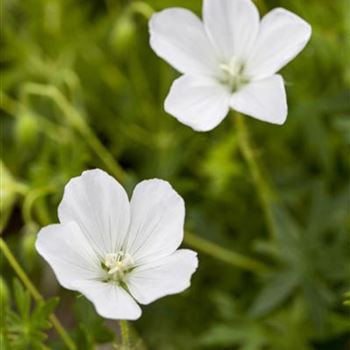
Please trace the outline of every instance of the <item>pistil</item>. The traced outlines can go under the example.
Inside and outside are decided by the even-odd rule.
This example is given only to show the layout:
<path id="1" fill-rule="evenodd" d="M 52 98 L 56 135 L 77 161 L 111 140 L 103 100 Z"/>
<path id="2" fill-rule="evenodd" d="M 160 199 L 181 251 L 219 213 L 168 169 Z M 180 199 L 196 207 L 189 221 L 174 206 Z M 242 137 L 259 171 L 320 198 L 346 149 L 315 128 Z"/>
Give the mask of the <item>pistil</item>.
<path id="1" fill-rule="evenodd" d="M 228 62 L 220 64 L 220 68 L 222 73 L 220 80 L 223 84 L 228 85 L 232 93 L 233 92 L 237 91 L 240 87 L 248 82 L 248 80 L 244 73 L 244 65 L 237 57 L 233 57 Z"/>

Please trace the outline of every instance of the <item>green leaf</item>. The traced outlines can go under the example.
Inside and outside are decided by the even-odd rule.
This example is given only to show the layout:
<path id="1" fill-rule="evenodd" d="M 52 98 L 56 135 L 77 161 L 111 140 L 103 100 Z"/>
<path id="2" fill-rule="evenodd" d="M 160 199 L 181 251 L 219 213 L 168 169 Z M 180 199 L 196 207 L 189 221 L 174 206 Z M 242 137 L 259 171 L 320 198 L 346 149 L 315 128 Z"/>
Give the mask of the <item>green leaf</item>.
<path id="1" fill-rule="evenodd" d="M 17 308 L 18 311 L 20 315 L 24 321 L 28 319 L 29 317 L 30 312 L 31 300 L 29 292 L 23 288 L 20 282 L 16 279 L 15 279 L 13 283 L 14 295 Z"/>
<path id="2" fill-rule="evenodd" d="M 49 349 L 45 344 L 48 337 L 45 331 L 52 327 L 49 317 L 53 312 L 58 303 L 58 298 L 54 298 L 36 303 L 36 305 L 32 305 L 32 301 L 29 293 L 21 284 L 17 279 L 15 279 L 13 285 L 16 312 L 15 310 L 8 310 L 4 319 L 4 331 L 2 335 L 6 342 L 14 349 L 41 349 Z"/>
<path id="3" fill-rule="evenodd" d="M 260 316 L 264 315 L 277 307 L 281 304 L 293 293 L 294 289 L 298 286 L 299 278 L 294 271 L 287 271 L 282 271 L 275 274 L 269 279 L 266 282 L 266 286 L 261 290 L 252 306 L 250 311 L 252 315 L 256 316 Z"/>
<path id="4" fill-rule="evenodd" d="M 246 323 L 248 324 L 238 325 L 236 324 L 231 326 L 219 325 L 214 327 L 202 338 L 201 343 L 205 346 L 214 346 L 227 347 L 237 345 L 242 346 L 244 349 L 255 350 L 261 349 L 266 343 L 266 338 L 263 333 L 260 327 L 256 326 L 252 323 Z"/>

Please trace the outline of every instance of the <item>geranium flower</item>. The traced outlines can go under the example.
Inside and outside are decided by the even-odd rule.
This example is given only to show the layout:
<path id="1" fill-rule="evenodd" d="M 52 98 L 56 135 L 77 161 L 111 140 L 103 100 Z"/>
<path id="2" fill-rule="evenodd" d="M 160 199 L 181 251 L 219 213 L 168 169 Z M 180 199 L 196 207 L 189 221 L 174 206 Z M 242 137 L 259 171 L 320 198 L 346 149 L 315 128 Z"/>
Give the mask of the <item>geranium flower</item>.
<path id="1" fill-rule="evenodd" d="M 186 9 L 178 8 L 167 9 L 153 15 L 150 21 L 150 45 L 157 54 L 184 75 L 174 81 L 165 102 L 165 110 L 183 123 L 198 131 L 208 131 L 217 126 L 226 116 L 230 108 L 258 119 L 277 124 L 283 124 L 287 116 L 286 94 L 282 77 L 276 73 L 302 50 L 310 38 L 311 28 L 309 24 L 296 15 L 282 8 L 276 8 L 263 17 L 260 22 L 258 10 L 251 0 L 203 0 L 203 22 L 194 14 Z"/>
<path id="2" fill-rule="evenodd" d="M 130 203 L 125 191 L 117 181 L 103 171 L 97 169 L 83 172 L 81 176 L 74 178 L 66 185 L 63 197 L 58 209 L 59 224 L 50 225 L 41 229 L 36 242 L 36 247 L 39 253 L 51 266 L 59 282 L 63 287 L 80 292 L 94 304 L 97 312 L 105 318 L 118 319 L 138 319 L 142 311 L 137 303 L 147 304 L 166 295 L 178 293 L 189 287 L 191 276 L 197 268 L 198 261 L 195 252 L 185 249 L 177 250 L 183 239 L 183 232 L 185 209 L 183 200 L 166 181 L 155 179 L 141 182 L 135 187 Z"/>

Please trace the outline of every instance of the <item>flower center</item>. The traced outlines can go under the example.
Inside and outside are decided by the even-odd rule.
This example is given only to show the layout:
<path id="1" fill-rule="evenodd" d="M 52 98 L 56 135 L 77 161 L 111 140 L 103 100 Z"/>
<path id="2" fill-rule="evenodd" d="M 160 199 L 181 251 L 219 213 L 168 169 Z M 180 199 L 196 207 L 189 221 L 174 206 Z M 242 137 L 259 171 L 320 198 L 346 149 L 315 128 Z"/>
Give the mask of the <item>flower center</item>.
<path id="1" fill-rule="evenodd" d="M 125 274 L 132 270 L 134 266 L 134 262 L 130 254 L 126 253 L 122 251 L 118 251 L 117 253 L 110 253 L 105 256 L 105 260 L 101 264 L 103 269 L 107 272 L 106 277 L 106 281 L 111 281 L 121 283 L 123 283 L 124 278 Z"/>
<path id="2" fill-rule="evenodd" d="M 244 73 L 244 64 L 236 57 L 232 57 L 229 61 L 221 64 L 220 67 L 221 73 L 220 80 L 223 84 L 228 85 L 232 93 L 233 92 L 237 91 L 240 87 L 248 82 L 248 80 Z"/>

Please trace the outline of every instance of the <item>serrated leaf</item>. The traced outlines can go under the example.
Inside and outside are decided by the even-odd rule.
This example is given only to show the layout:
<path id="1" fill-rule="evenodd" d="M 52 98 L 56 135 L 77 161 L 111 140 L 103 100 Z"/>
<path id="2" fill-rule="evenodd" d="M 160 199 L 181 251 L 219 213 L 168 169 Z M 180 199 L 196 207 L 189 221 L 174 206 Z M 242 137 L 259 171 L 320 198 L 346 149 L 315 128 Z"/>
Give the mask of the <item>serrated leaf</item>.
<path id="1" fill-rule="evenodd" d="M 55 297 L 57 298 L 52 298 L 43 302 L 38 303 L 37 307 L 35 309 L 32 314 L 32 319 L 39 328 L 46 329 L 51 327 L 51 323 L 48 320 L 49 316 L 52 314 L 58 303 L 59 299 L 59 298 Z"/>
<path id="2" fill-rule="evenodd" d="M 17 279 L 15 279 L 13 283 L 14 295 L 17 309 L 19 312 L 23 320 L 27 320 L 29 317 L 31 302 L 30 296 L 29 292 L 25 290 Z"/>
<path id="3" fill-rule="evenodd" d="M 260 316 L 264 315 L 272 310 L 278 306 L 282 303 L 291 295 L 298 284 L 299 278 L 293 271 L 281 271 L 268 280 L 265 287 L 261 290 L 251 308 L 250 313 L 254 316 Z"/>
<path id="4" fill-rule="evenodd" d="M 28 291 L 23 288 L 19 281 L 15 279 L 13 285 L 15 303 L 15 310 L 10 310 L 7 312 L 5 321 L 6 325 L 6 330 L 4 336 L 13 349 L 23 350 L 30 349 L 47 349 L 46 345 L 44 344 L 48 337 L 44 331 L 52 326 L 49 317 L 57 305 L 58 301 L 58 298 L 53 298 L 49 300 L 38 302 L 31 311 L 31 305 L 32 301 Z M 16 309 L 19 312 L 15 312 Z"/>

